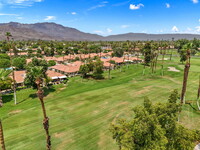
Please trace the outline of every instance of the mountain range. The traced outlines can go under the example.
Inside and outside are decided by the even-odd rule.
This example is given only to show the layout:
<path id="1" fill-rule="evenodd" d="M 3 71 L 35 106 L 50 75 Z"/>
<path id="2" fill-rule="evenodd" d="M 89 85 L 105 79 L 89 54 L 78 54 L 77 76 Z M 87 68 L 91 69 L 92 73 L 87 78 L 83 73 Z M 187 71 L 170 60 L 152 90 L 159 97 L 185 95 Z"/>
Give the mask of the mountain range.
<path id="1" fill-rule="evenodd" d="M 15 40 L 37 40 L 39 39 L 44 40 L 73 41 L 124 41 L 128 40 L 132 41 L 141 40 L 139 41 L 154 40 L 172 40 L 173 37 L 175 39 L 173 40 L 184 39 L 188 39 L 190 40 L 195 38 L 200 39 L 200 35 L 196 34 L 156 34 L 134 33 L 130 33 L 114 35 L 106 36 L 102 36 L 95 34 L 88 33 L 82 32 L 74 28 L 66 27 L 62 25 L 54 23 L 45 22 L 43 23 L 27 24 L 23 24 L 15 22 L 11 22 L 9 23 L 0 23 L 0 40 L 4 40 L 6 39 L 5 34 L 6 32 L 10 32 L 13 36 L 14 41 Z"/>

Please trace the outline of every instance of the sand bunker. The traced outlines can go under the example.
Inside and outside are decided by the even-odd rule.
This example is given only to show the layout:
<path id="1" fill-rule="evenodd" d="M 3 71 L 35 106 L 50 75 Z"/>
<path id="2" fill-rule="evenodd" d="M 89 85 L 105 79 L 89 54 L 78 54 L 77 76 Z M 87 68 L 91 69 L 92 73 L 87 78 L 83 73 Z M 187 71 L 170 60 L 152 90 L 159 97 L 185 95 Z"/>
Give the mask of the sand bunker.
<path id="1" fill-rule="evenodd" d="M 168 67 L 168 71 L 179 72 L 181 71 L 179 70 L 178 70 L 174 67 Z"/>

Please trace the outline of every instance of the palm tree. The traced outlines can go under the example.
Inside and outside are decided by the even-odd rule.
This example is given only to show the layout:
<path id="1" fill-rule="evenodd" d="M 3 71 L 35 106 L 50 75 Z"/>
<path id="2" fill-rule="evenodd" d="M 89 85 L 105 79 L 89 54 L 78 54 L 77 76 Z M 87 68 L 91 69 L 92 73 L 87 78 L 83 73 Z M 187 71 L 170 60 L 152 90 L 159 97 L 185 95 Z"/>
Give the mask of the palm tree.
<path id="1" fill-rule="evenodd" d="M 12 70 L 13 82 L 13 86 L 14 96 L 15 106 L 17 103 L 16 93 L 16 89 L 15 78 L 14 69 L 12 66 Z M 12 37 L 12 34 L 10 32 L 6 32 L 5 37 L 6 35 L 8 43 L 10 43 L 10 37 Z M 10 55 L 11 67 L 12 65 L 12 59 L 11 48 L 10 50 Z M 10 46 L 9 46 L 10 48 L 12 47 Z"/>
<path id="2" fill-rule="evenodd" d="M 0 69 L 0 80 L 1 86 L 3 82 L 6 82 L 11 80 L 11 77 L 10 79 L 9 74 L 12 72 L 9 70 Z M 1 92 L 1 88 L 2 88 L 0 85 L 0 107 L 4 106 L 3 105 L 2 97 Z"/>
<path id="3" fill-rule="evenodd" d="M 187 54 L 186 52 L 186 57 L 187 57 L 185 66 L 184 73 L 183 83 L 181 97 L 181 104 L 184 104 L 185 102 L 185 96 L 187 85 L 188 76 L 190 67 L 190 50 L 192 46 L 192 43 L 189 43 L 185 45 L 186 50 Z"/>
<path id="4" fill-rule="evenodd" d="M 5 145 L 3 131 L 3 129 L 1 119 L 0 121 L 0 142 L 2 150 L 6 150 Z"/>
<path id="5" fill-rule="evenodd" d="M 6 32 L 5 36 L 7 37 L 7 41 L 9 42 L 10 41 L 10 37 L 12 37 L 11 33 L 10 32 Z"/>
<path id="6" fill-rule="evenodd" d="M 197 96 L 197 106 L 200 111 L 199 97 L 200 97 L 200 75 L 199 78 L 199 86 Z"/>
<path id="7" fill-rule="evenodd" d="M 38 97 L 40 100 L 43 112 L 44 119 L 43 120 L 43 124 L 46 134 L 46 140 L 47 144 L 46 145 L 46 149 L 49 150 L 51 149 L 51 142 L 49 132 L 49 118 L 47 116 L 45 107 L 43 99 L 44 97 L 44 92 L 41 87 L 41 83 L 42 84 L 45 77 L 46 77 L 46 73 L 45 75 L 44 72 L 43 67 L 39 66 L 35 66 L 31 68 L 30 67 L 29 73 L 35 78 L 35 82 L 37 86 L 37 91 L 38 89 L 37 93 Z"/>
<path id="8" fill-rule="evenodd" d="M 10 80 L 9 73 L 10 75 L 10 71 L 2 69 L 0 69 L 0 83 Z M 0 119 L 0 142 L 2 150 L 6 150 L 5 145 L 3 131 L 2 123 Z M 1 92 L 1 85 L 0 88 L 0 107 L 4 106 L 3 105 L 2 97 Z"/>

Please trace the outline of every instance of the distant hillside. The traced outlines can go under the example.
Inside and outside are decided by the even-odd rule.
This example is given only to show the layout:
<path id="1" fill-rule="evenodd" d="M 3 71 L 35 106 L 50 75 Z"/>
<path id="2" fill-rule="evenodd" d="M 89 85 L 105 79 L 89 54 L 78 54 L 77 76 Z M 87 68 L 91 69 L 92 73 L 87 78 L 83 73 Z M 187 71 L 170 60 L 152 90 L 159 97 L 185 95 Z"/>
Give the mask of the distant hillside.
<path id="1" fill-rule="evenodd" d="M 65 27 L 61 25 L 53 23 L 46 23 L 26 24 L 22 24 L 14 22 L 9 22 L 11 23 L 0 24 L 0 34 L 5 34 L 5 32 L 11 32 L 15 40 L 26 40 L 31 39 L 36 40 L 40 39 L 45 40 L 64 40 L 71 41 L 76 40 L 74 41 L 86 40 L 90 41 L 92 40 L 97 41 L 99 40 L 103 40 L 103 37 L 99 35 L 94 34 L 86 33 L 79 31 L 78 30 L 73 28 Z M 2 40 L 6 38 L 2 35 L 0 35 L 0 40 Z"/>
<path id="2" fill-rule="evenodd" d="M 112 41 L 119 41 L 130 40 L 134 41 L 139 40 L 143 41 L 152 40 L 172 40 L 173 37 L 175 41 L 176 40 L 181 39 L 186 39 L 191 40 L 195 38 L 200 39 L 200 35 L 196 34 L 153 34 L 137 33 L 126 33 L 128 34 L 123 34 L 113 35 L 105 37 L 107 39 L 105 40 Z"/>
<path id="3" fill-rule="evenodd" d="M 5 36 L 4 36 L 6 32 L 11 32 L 12 35 L 15 40 L 39 40 L 37 39 L 46 40 L 56 40 L 77 41 L 107 41 L 124 41 L 129 40 L 133 41 L 138 40 L 144 41 L 142 40 L 172 40 L 173 37 L 175 40 L 182 39 L 188 39 L 190 40 L 194 38 L 200 39 L 200 35 L 194 34 L 152 34 L 136 33 L 132 33 L 113 35 L 105 37 L 95 34 L 85 33 L 78 30 L 74 28 L 65 27 L 61 25 L 54 23 L 46 23 L 48 22 L 43 23 L 27 24 L 23 24 L 15 22 L 11 22 L 9 23 L 1 23 L 0 26 L 0 40 L 5 40 Z"/>

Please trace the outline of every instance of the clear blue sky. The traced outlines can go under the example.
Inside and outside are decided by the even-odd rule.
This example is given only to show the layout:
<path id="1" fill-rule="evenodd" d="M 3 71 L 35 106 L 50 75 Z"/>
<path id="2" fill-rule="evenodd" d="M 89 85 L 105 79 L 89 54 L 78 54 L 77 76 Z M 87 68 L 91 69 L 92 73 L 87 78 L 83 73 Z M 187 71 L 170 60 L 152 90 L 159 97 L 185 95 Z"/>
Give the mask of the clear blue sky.
<path id="1" fill-rule="evenodd" d="M 48 22 L 53 22 L 61 24 L 65 26 L 72 27 L 85 32 L 94 33 L 105 35 L 125 33 L 129 32 L 140 33 L 176 33 L 174 32 L 183 33 L 195 33 L 200 34 L 200 4 L 199 0 L 0 0 L 0 22 L 4 23 L 12 21 L 17 22 L 25 23 Z"/>

